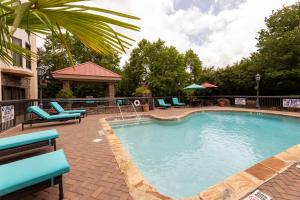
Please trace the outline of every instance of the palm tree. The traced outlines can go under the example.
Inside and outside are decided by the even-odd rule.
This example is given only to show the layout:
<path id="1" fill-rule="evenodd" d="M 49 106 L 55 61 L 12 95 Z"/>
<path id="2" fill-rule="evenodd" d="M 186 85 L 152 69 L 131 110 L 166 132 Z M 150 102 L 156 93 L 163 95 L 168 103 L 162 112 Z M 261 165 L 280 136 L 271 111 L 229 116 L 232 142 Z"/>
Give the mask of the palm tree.
<path id="1" fill-rule="evenodd" d="M 87 6 L 82 4 L 90 0 L 29 0 L 25 2 L 21 2 L 20 0 L 0 0 L 0 59 L 10 63 L 12 60 L 11 51 L 25 56 L 32 56 L 31 52 L 12 43 L 11 37 L 18 27 L 19 28 L 23 29 L 29 34 L 52 34 L 58 37 L 64 45 L 71 61 L 73 63 L 70 51 L 62 33 L 68 32 L 76 37 L 86 46 L 99 53 L 108 54 L 118 52 L 123 52 L 131 46 L 131 42 L 134 40 L 113 29 L 112 27 L 129 29 L 135 31 L 139 31 L 139 27 L 110 17 L 110 15 L 120 18 L 123 18 L 133 20 L 138 20 L 139 18 L 129 15 L 105 9 Z"/>

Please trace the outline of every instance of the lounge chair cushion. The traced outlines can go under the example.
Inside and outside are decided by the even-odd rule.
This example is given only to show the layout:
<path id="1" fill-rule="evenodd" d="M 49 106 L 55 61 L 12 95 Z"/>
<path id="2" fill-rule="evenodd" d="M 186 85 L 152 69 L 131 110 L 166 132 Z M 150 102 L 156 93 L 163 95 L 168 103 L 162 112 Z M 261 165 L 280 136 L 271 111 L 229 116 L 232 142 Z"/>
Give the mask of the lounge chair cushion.
<path id="1" fill-rule="evenodd" d="M 34 113 L 43 119 L 48 120 L 65 119 L 76 118 L 80 118 L 80 113 L 74 113 L 66 114 L 68 113 L 63 114 L 65 113 L 60 114 L 52 115 L 49 114 L 39 107 L 37 106 L 31 106 L 29 107 L 28 107 L 27 111 L 30 112 Z"/>
<path id="2" fill-rule="evenodd" d="M 170 104 L 166 104 L 164 100 L 162 99 L 158 99 L 159 105 L 165 107 L 171 107 L 171 105 Z"/>
<path id="3" fill-rule="evenodd" d="M 36 184 L 56 177 L 70 171 L 70 166 L 67 161 L 63 150 L 61 150 L 29 158 L 6 164 L 0 165 L 0 197 L 13 192 Z"/>
<path id="4" fill-rule="evenodd" d="M 85 110 L 66 110 L 62 113 L 70 113 L 68 114 L 77 113 L 84 113 L 87 111 Z"/>
<path id="5" fill-rule="evenodd" d="M 81 116 L 80 113 L 69 113 L 71 114 L 66 113 L 62 113 L 62 114 L 51 115 L 47 118 L 48 120 L 63 119 L 78 118 L 82 117 Z"/>
<path id="6" fill-rule="evenodd" d="M 61 105 L 56 102 L 50 102 L 50 105 L 59 113 L 86 113 L 86 110 L 64 110 L 61 106 Z"/>
<path id="7" fill-rule="evenodd" d="M 59 106 L 61 105 L 56 102 L 50 102 L 50 105 L 59 113 L 61 113 L 65 111 L 61 106 Z"/>
<path id="8" fill-rule="evenodd" d="M 44 119 L 49 119 L 47 118 L 51 115 L 49 114 L 39 107 L 37 106 L 31 106 L 27 108 L 27 112 L 29 112 L 34 113 Z"/>
<path id="9" fill-rule="evenodd" d="M 186 104 L 184 103 L 179 102 L 178 98 L 172 98 L 173 104 L 179 106 L 183 106 Z"/>
<path id="10" fill-rule="evenodd" d="M 25 134 L 14 136 L 2 138 L 0 138 L 0 150 L 3 150 L 21 146 L 31 144 L 38 142 L 55 139 L 59 137 L 59 136 L 58 132 L 54 129 L 53 130 L 49 130 L 36 132 L 32 133 Z"/>

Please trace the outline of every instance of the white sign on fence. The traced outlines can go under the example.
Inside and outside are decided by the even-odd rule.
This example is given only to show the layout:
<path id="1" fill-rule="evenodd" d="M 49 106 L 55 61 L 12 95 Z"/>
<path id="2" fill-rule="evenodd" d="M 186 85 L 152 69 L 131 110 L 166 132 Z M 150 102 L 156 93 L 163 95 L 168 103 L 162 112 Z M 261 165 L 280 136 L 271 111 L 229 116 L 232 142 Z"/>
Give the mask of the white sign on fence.
<path id="1" fill-rule="evenodd" d="M 300 108 L 300 99 L 283 99 L 283 107 L 292 108 Z"/>
<path id="2" fill-rule="evenodd" d="M 272 200 L 272 198 L 266 194 L 260 191 L 261 190 L 257 190 L 255 191 L 244 199 L 245 200 Z"/>
<path id="3" fill-rule="evenodd" d="M 14 119 L 14 105 L 10 105 L 8 106 L 2 106 L 1 109 L 2 123 L 4 123 L 8 121 L 10 121 Z"/>
<path id="4" fill-rule="evenodd" d="M 246 105 L 246 98 L 235 98 L 235 105 Z"/>

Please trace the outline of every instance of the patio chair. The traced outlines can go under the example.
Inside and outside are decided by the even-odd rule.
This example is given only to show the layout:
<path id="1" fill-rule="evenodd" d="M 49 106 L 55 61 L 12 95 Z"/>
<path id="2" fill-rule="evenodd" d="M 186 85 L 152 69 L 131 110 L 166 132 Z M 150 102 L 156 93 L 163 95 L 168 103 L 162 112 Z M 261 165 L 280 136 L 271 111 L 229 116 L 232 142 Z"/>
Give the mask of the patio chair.
<path id="1" fill-rule="evenodd" d="M 32 157 L 20 160 L 6 164 L 0 165 L 0 200 L 17 199 L 22 199 L 26 195 L 31 194 L 49 187 L 51 187 L 57 184 L 59 185 L 59 199 L 63 199 L 64 196 L 63 191 L 63 174 L 70 172 L 70 166 L 66 159 L 65 155 L 63 150 L 60 150 L 52 152 Z"/>
<path id="2" fill-rule="evenodd" d="M 38 119 L 33 119 L 26 121 L 22 123 L 22 130 L 24 130 L 24 126 L 29 123 L 32 127 L 32 124 L 39 123 L 51 122 L 60 121 L 76 120 L 78 119 L 80 124 L 81 120 L 81 114 L 79 113 L 70 113 L 51 115 L 44 111 L 44 110 L 37 106 L 31 106 L 27 108 L 27 112 L 32 113 L 33 113 L 39 117 Z"/>
<path id="3" fill-rule="evenodd" d="M 62 114 L 67 114 L 80 113 L 84 118 L 84 115 L 87 116 L 87 111 L 83 109 L 79 110 L 64 110 L 62 106 L 58 103 L 56 102 L 50 102 L 50 106 L 55 109 L 57 113 Z"/>
<path id="4" fill-rule="evenodd" d="M 24 152 L 22 151 L 30 150 L 36 148 L 38 148 L 49 145 L 54 147 L 54 152 L 56 149 L 56 140 L 59 136 L 58 132 L 54 129 L 50 130 L 42 131 L 37 132 L 8 137 L 0 138 L 0 157 L 3 156 L 11 155 L 13 153 Z"/>
<path id="5" fill-rule="evenodd" d="M 183 107 L 187 105 L 184 103 L 179 102 L 179 99 L 177 97 L 173 97 L 172 100 L 173 105 L 177 107 Z"/>
<path id="6" fill-rule="evenodd" d="M 166 104 L 164 100 L 165 99 L 158 99 L 159 107 L 163 108 L 167 109 L 165 108 L 170 108 L 171 106 L 171 104 Z"/>
<path id="7" fill-rule="evenodd" d="M 116 102 L 117 106 L 120 106 L 125 105 L 125 101 L 122 99 L 117 99 Z"/>

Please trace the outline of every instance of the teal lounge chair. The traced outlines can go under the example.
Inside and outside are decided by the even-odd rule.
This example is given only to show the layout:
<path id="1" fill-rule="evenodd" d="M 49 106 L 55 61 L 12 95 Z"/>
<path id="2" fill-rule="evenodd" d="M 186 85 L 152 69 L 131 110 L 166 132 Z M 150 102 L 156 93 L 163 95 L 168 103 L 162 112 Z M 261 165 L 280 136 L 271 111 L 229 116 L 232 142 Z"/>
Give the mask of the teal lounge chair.
<path id="1" fill-rule="evenodd" d="M 67 114 L 80 113 L 82 116 L 86 115 L 87 117 L 87 111 L 82 109 L 80 110 L 64 110 L 62 106 L 61 108 L 61 105 L 56 102 L 50 102 L 50 106 L 55 109 L 57 113 L 62 114 Z"/>
<path id="2" fill-rule="evenodd" d="M 6 164 L 0 165 L 0 199 L 22 199 L 25 195 L 42 190 L 48 187 L 58 184 L 59 186 L 59 199 L 63 199 L 63 174 L 70 172 L 70 166 L 66 159 L 65 154 L 62 150 L 52 152 L 20 160 Z"/>
<path id="3" fill-rule="evenodd" d="M 38 119 L 33 119 L 26 121 L 22 123 L 22 130 L 24 130 L 24 126 L 29 123 L 32 127 L 32 124 L 39 123 L 51 122 L 56 121 L 61 121 L 76 120 L 78 119 L 80 124 L 81 120 L 81 114 L 79 113 L 67 113 L 52 115 L 49 114 L 39 107 L 37 106 L 31 106 L 27 108 L 27 112 L 32 113 L 33 113 L 39 117 Z"/>
<path id="4" fill-rule="evenodd" d="M 177 97 L 173 97 L 172 100 L 174 106 L 181 107 L 183 107 L 187 104 L 179 102 L 179 99 Z"/>
<path id="5" fill-rule="evenodd" d="M 125 105 L 125 103 L 123 99 L 117 99 L 116 102 L 117 105 L 120 106 Z"/>
<path id="6" fill-rule="evenodd" d="M 158 99 L 159 107 L 164 108 L 170 108 L 171 106 L 171 104 L 166 104 L 164 100 L 165 99 Z"/>
<path id="7" fill-rule="evenodd" d="M 49 130 L 36 132 L 33 133 L 23 134 L 15 136 L 0 138 L 0 156 L 5 156 L 10 155 L 13 153 L 22 152 L 26 150 L 30 150 L 34 148 L 37 148 L 50 145 L 54 147 L 54 150 L 56 150 L 56 140 L 59 136 L 58 132 L 54 129 L 53 130 Z"/>

